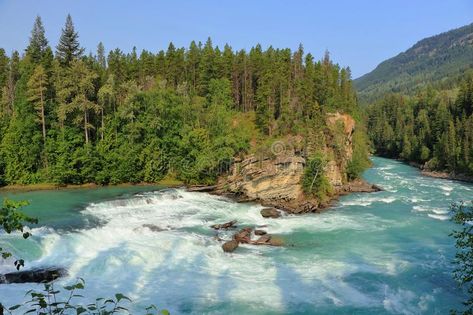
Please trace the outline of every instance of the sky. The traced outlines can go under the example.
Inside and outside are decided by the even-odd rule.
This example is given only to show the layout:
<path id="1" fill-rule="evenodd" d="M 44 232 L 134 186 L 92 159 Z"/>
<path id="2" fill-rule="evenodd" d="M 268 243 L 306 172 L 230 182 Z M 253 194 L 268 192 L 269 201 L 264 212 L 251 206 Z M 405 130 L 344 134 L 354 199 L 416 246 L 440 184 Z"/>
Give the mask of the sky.
<path id="1" fill-rule="evenodd" d="M 354 79 L 372 70 L 381 62 L 407 49 L 420 39 L 453 29 L 473 22 L 473 0 L 340 0 L 336 1 L 300 0 L 213 0 L 170 0 L 166 1 L 116 0 L 0 0 L 0 47 L 7 51 L 22 50 L 26 47 L 36 14 L 41 16 L 46 29 L 46 34 L 52 47 L 57 44 L 67 13 L 71 14 L 83 47 L 95 53 L 97 45 L 101 40 L 107 50 L 119 48 L 128 53 L 135 45 L 139 51 L 145 49 L 155 52 L 167 48 L 170 41 L 179 47 L 187 47 L 192 40 L 204 42 L 210 36 L 214 44 L 222 47 L 226 42 L 236 49 L 248 49 L 260 42 L 264 49 L 269 46 L 296 49 L 301 42 L 306 52 L 310 52 L 319 60 L 328 49 L 333 60 L 341 65 L 350 67 Z"/>

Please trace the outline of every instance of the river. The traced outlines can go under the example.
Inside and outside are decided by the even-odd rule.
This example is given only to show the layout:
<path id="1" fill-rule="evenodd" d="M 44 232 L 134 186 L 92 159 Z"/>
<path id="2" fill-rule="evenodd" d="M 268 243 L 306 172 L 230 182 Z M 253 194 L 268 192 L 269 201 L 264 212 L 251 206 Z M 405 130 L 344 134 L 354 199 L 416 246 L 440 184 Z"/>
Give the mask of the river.
<path id="1" fill-rule="evenodd" d="M 140 314 L 146 305 L 154 304 L 169 309 L 172 314 L 405 314 L 448 314 L 450 309 L 460 307 L 465 295 L 451 278 L 454 243 L 449 234 L 455 226 L 449 219 L 448 208 L 453 201 L 473 199 L 473 184 L 421 176 L 418 170 L 397 161 L 373 157 L 373 167 L 364 173 L 365 179 L 384 188 L 383 192 L 344 196 L 333 208 L 322 213 L 269 219 L 262 218 L 259 213 L 262 207 L 256 204 L 238 204 L 222 197 L 176 189 L 166 189 L 158 187 L 123 187 L 8 193 L 8 197 L 18 200 L 28 199 L 32 204 L 25 209 L 27 213 L 39 218 L 40 224 L 32 229 L 32 237 L 25 241 L 17 235 L 0 235 L 0 247 L 12 248 L 15 256 L 25 258 L 27 268 L 46 266 L 65 266 L 70 274 L 58 284 L 69 283 L 78 277 L 85 278 L 86 286 L 83 294 L 91 298 L 112 296 L 116 292 L 124 293 L 136 302 L 130 307 Z M 233 254 L 224 254 L 209 225 L 228 221 L 236 218 L 240 225 L 266 225 L 269 233 L 278 235 L 286 242 L 284 247 L 242 245 Z M 41 287 L 35 284 L 0 284 L 0 301 L 9 306 L 22 301 L 27 290 Z M 14 269 L 10 261 L 0 264 L 0 274 Z M 163 231 L 153 231 L 142 224 L 154 224 Z M 230 238 L 233 231 L 222 233 L 221 238 Z"/>

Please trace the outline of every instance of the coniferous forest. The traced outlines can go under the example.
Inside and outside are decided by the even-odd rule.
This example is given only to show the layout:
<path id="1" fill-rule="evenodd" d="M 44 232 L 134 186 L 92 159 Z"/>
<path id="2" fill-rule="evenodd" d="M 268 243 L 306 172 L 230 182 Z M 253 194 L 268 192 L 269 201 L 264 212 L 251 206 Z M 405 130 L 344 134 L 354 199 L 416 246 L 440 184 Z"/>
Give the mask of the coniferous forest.
<path id="1" fill-rule="evenodd" d="M 57 47 L 50 47 L 40 16 L 35 19 L 28 46 L 24 52 L 15 51 L 10 55 L 0 48 L 0 79 L 1 93 L 0 122 L 0 182 L 4 184 L 30 184 L 35 183 L 76 184 L 86 183 L 111 184 L 126 182 L 157 182 L 166 176 L 190 183 L 211 183 L 222 169 L 221 162 L 249 149 L 265 140 L 291 134 L 308 135 L 324 127 L 323 113 L 333 111 L 347 112 L 359 116 L 349 68 L 343 68 L 331 62 L 328 53 L 319 62 L 310 54 L 304 53 L 302 45 L 296 50 L 268 48 L 264 51 L 259 44 L 248 50 L 234 51 L 228 44 L 221 48 L 214 46 L 210 38 L 204 43 L 192 41 L 188 48 L 179 48 L 170 43 L 166 51 L 154 52 L 133 50 L 127 53 L 115 48 L 107 54 L 103 44 L 99 42 L 96 52 L 87 54 L 81 46 L 79 35 L 69 14 Z"/>
<path id="2" fill-rule="evenodd" d="M 416 96 L 411 97 L 400 94 L 388 94 L 368 108 L 368 129 L 377 154 L 389 157 L 399 158 L 425 165 L 426 169 L 454 172 L 458 174 L 473 175 L 473 75 L 466 75 L 455 91 L 439 91 L 431 88 L 420 91 Z"/>

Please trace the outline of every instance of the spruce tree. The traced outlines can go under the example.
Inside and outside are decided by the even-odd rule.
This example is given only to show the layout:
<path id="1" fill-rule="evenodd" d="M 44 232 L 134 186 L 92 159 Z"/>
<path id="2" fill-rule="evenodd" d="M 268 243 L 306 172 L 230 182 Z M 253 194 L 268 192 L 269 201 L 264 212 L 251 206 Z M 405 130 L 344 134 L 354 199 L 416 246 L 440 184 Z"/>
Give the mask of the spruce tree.
<path id="1" fill-rule="evenodd" d="M 105 50 L 104 46 L 102 42 L 99 42 L 98 46 L 97 47 L 97 56 L 96 58 L 98 63 L 101 68 L 105 69 L 106 67 L 106 63 Z"/>
<path id="2" fill-rule="evenodd" d="M 65 26 L 62 30 L 62 32 L 59 43 L 56 48 L 56 55 L 61 62 L 63 64 L 68 66 L 72 60 L 77 59 L 84 53 L 84 49 L 80 47 L 80 44 L 78 40 L 79 36 L 75 30 L 71 16 L 68 14 L 66 21 Z"/>
<path id="3" fill-rule="evenodd" d="M 30 42 L 26 50 L 27 53 L 30 57 L 33 63 L 39 63 L 41 60 L 48 46 L 48 42 L 45 36 L 45 30 L 40 16 L 37 16 L 31 33 Z"/>

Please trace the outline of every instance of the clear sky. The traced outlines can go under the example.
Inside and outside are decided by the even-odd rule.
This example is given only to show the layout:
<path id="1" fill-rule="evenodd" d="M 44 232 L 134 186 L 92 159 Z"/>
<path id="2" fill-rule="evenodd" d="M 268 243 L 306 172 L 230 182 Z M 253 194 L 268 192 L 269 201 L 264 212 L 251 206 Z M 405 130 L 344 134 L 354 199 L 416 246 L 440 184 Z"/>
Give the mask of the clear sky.
<path id="1" fill-rule="evenodd" d="M 336 1 L 298 0 L 213 0 L 178 0 L 158 1 L 128 0 L 0 0 L 0 46 L 10 52 L 15 49 L 21 50 L 26 47 L 35 16 L 39 14 L 42 18 L 50 44 L 56 46 L 67 13 L 71 13 L 82 44 L 89 51 L 94 52 L 99 41 L 103 42 L 107 50 L 118 47 L 128 53 L 134 46 L 155 52 L 166 48 L 171 40 L 176 46 L 188 46 L 191 40 L 204 42 L 209 35 L 215 44 L 222 46 L 227 42 L 235 49 L 248 48 L 258 43 L 268 46 L 297 48 L 301 42 L 307 52 L 311 52 L 318 60 L 328 48 L 333 60 L 342 65 L 351 67 L 354 78 L 372 70 L 378 63 L 403 51 L 422 38 L 440 33 L 473 22 L 473 0 L 340 0 Z"/>

